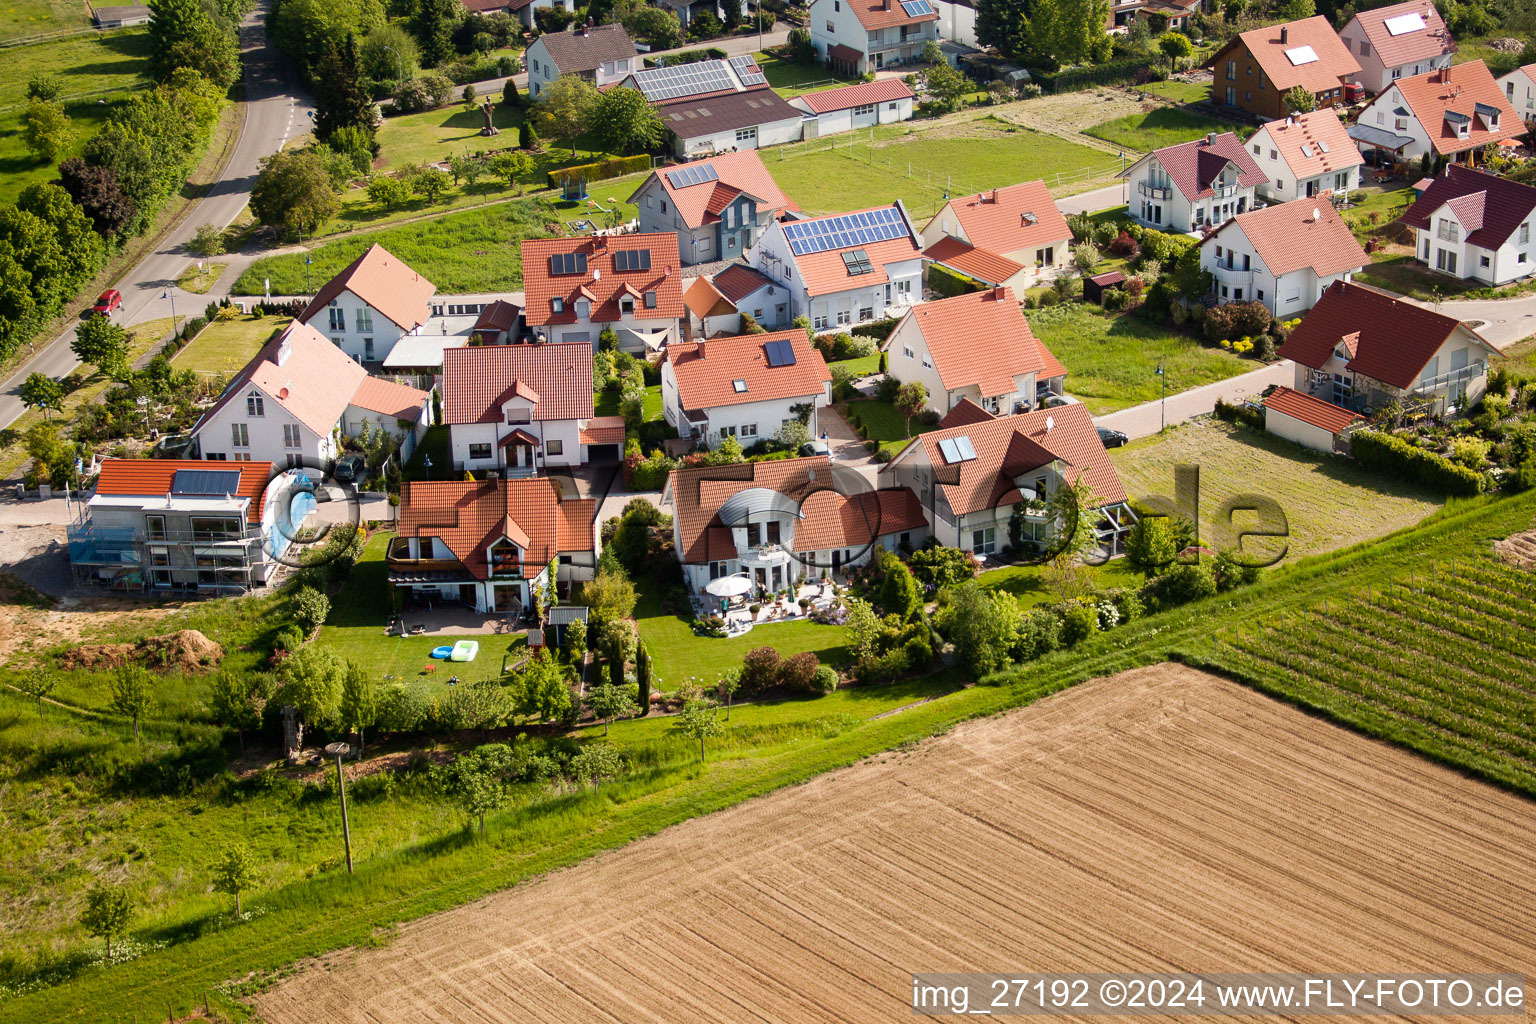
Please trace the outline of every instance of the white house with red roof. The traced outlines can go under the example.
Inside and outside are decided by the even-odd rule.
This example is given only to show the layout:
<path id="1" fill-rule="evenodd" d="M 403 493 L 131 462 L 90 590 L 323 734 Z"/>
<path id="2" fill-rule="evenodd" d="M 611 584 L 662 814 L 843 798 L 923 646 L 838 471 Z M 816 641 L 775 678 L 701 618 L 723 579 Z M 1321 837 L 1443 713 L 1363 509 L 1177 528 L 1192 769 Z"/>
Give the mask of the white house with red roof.
<path id="1" fill-rule="evenodd" d="M 778 187 L 755 150 L 744 150 L 653 171 L 627 200 L 638 207 L 637 217 L 640 233 L 676 232 L 683 266 L 739 257 L 748 251 L 766 225 L 798 207 Z"/>
<path id="2" fill-rule="evenodd" d="M 691 438 L 697 443 L 711 448 L 732 435 L 745 447 L 771 437 L 792 420 L 804 422 L 813 435 L 818 431 L 817 410 L 832 403 L 831 375 L 821 354 L 810 344 L 805 331 L 794 329 L 782 332 L 722 337 L 670 346 L 662 367 L 661 391 L 664 417 L 680 437 Z"/>
<path id="3" fill-rule="evenodd" d="M 1246 143 L 1253 159 L 1263 172 L 1266 180 L 1257 186 L 1258 195 L 1273 202 L 1287 202 L 1300 198 L 1311 198 L 1325 192 L 1346 196 L 1359 187 L 1363 158 L 1343 123 L 1331 107 L 1317 110 L 1266 123 Z"/>
<path id="4" fill-rule="evenodd" d="M 789 320 L 806 315 L 817 332 L 898 315 L 922 299 L 923 256 L 917 231 L 900 200 L 892 205 L 844 214 L 772 223 L 748 254 L 748 263 L 789 293 Z"/>
<path id="5" fill-rule="evenodd" d="M 791 105 L 805 112 L 802 128 L 804 138 L 809 139 L 910 119 L 914 113 L 915 94 L 899 77 L 880 81 L 863 83 L 802 94 L 790 99 Z"/>
<path id="6" fill-rule="evenodd" d="M 1530 64 L 1514 70 L 1499 78 L 1498 82 L 1511 106 L 1528 122 L 1536 121 L 1536 64 Z"/>
<path id="7" fill-rule="evenodd" d="M 1359 83 L 1373 94 L 1382 92 L 1397 80 L 1430 72 L 1450 65 L 1457 47 L 1442 17 L 1431 0 L 1409 0 L 1356 13 L 1338 34 L 1360 65 L 1360 70 L 1346 76 L 1348 81 Z"/>
<path id="8" fill-rule="evenodd" d="M 1342 217 L 1323 196 L 1249 211 L 1232 218 L 1200 243 L 1201 265 L 1213 274 L 1218 302 L 1260 301 L 1278 318 L 1286 318 L 1310 309 L 1334 281 L 1346 281 L 1371 261 Z"/>
<path id="9" fill-rule="evenodd" d="M 1415 159 L 1427 153 L 1456 162 L 1470 162 L 1487 146 L 1516 141 L 1528 128 L 1482 60 L 1473 60 L 1414 77 L 1398 79 L 1363 109 L 1349 132 L 1362 150 L 1373 148 L 1390 152 L 1395 160 Z"/>
<path id="10" fill-rule="evenodd" d="M 1032 333 L 1015 292 L 1004 286 L 984 291 L 926 303 L 910 308 L 882 346 L 887 355 L 888 373 L 903 382 L 922 382 L 928 393 L 928 407 L 943 416 L 966 398 L 996 416 L 1031 411 L 1049 394 L 1062 394 L 1066 370 Z"/>
<path id="11" fill-rule="evenodd" d="M 742 263 L 733 263 L 715 274 L 711 280 L 713 286 L 742 312 L 751 315 L 761 327 L 772 330 L 787 326 L 792 318 L 789 313 L 789 289 L 754 268 Z"/>
<path id="12" fill-rule="evenodd" d="M 741 315 L 734 303 L 724 296 L 708 277 L 702 276 L 692 279 L 684 290 L 684 301 L 689 313 L 687 336 L 690 340 L 714 337 L 718 335 L 735 335 L 741 333 Z"/>
<path id="13" fill-rule="evenodd" d="M 1195 232 L 1222 222 L 1253 207 L 1256 188 L 1268 179 L 1235 133 L 1211 133 L 1203 138 L 1153 151 L 1127 168 L 1130 199 L 1127 214 L 1145 227 L 1180 233 Z"/>
<path id="14" fill-rule="evenodd" d="M 930 0 L 811 0 L 809 10 L 811 39 L 819 57 L 838 72 L 862 75 L 890 66 L 915 63 L 928 41 L 938 42 L 939 13 Z"/>
<path id="15" fill-rule="evenodd" d="M 678 340 L 687 311 L 682 299 L 682 283 L 677 234 L 670 232 L 525 240 L 521 246 L 525 295 L 524 321 L 536 335 L 549 342 L 585 342 L 595 351 L 602 330 L 612 328 L 622 351 L 644 353 Z"/>
<path id="16" fill-rule="evenodd" d="M 755 598 L 788 589 L 791 599 L 798 584 L 864 564 L 877 545 L 889 550 L 920 545 L 927 537 L 926 521 L 913 493 L 902 486 L 873 490 L 861 479 L 851 488 L 849 476 L 834 477 L 834 467 L 826 456 L 675 470 L 669 477 L 661 504 L 672 507 L 675 548 L 689 592 L 702 597 L 710 580 L 744 574 L 753 585 Z"/>
<path id="17" fill-rule="evenodd" d="M 1443 175 L 1435 179 L 1398 220 L 1415 230 L 1415 256 L 1427 266 L 1462 279 L 1476 280 L 1490 286 L 1498 286 L 1536 274 L 1536 242 L 1532 242 L 1536 224 L 1536 188 L 1457 164 L 1450 164 Z"/>
<path id="18" fill-rule="evenodd" d="M 432 317 L 431 300 L 437 288 L 381 246 L 375 243 L 341 272 L 324 285 L 297 319 L 322 333 L 351 358 L 360 362 L 383 362 L 400 338 L 420 332 Z"/>
<path id="19" fill-rule="evenodd" d="M 563 595 L 573 583 L 594 578 L 598 545 L 595 500 L 566 497 L 555 481 L 545 478 L 407 482 L 402 487 L 397 534 L 385 555 L 391 589 L 411 594 L 416 601 L 462 604 L 483 614 L 517 615 L 534 604 L 534 594 L 547 587 L 551 562 Z"/>
<path id="20" fill-rule="evenodd" d="M 1352 411 L 1367 412 L 1395 403 L 1406 410 L 1417 406 L 1431 416 L 1456 412 L 1460 396 L 1465 394 L 1468 406 L 1476 405 L 1485 393 L 1488 358 L 1497 352 L 1484 338 L 1459 320 L 1372 288 L 1344 282 L 1333 284 L 1281 346 L 1279 356 L 1294 361 L 1296 391 Z"/>
<path id="21" fill-rule="evenodd" d="M 595 417 L 592 386 L 592 349 L 583 342 L 474 347 L 446 350 L 443 371 L 443 417 L 450 430 L 451 469 L 456 472 L 494 470 L 509 478 L 533 475 L 543 469 L 575 467 L 596 458 L 617 459 L 625 439 L 622 416 Z"/>
<path id="22" fill-rule="evenodd" d="M 1126 493 L 1085 406 L 1072 405 L 993 419 L 983 411 L 964 418 L 972 421 L 920 434 L 880 470 L 880 480 L 915 492 L 933 535 L 940 543 L 985 556 L 994 555 L 1010 543 L 1010 527 L 1016 511 L 1021 515 L 1020 543 L 1039 544 L 1049 541 L 1055 527 L 1045 504 L 1061 487 L 1082 481 L 1092 493 L 1093 507 L 1103 513 L 1095 524 L 1103 549 L 1118 554 L 1135 517 L 1128 506 Z"/>
<path id="23" fill-rule="evenodd" d="M 922 230 L 922 242 L 928 259 L 989 285 L 1004 285 L 1022 290 L 1042 275 L 1052 275 L 1070 261 L 1071 231 L 1043 182 L 1036 180 L 948 200 Z"/>
<path id="24" fill-rule="evenodd" d="M 529 46 L 525 55 L 529 96 L 536 99 L 552 87 L 561 75 L 576 75 L 601 88 L 621 81 L 640 65 L 639 51 L 622 25 L 610 24 L 593 27 L 583 22 L 565 31 L 543 33 Z"/>
<path id="25" fill-rule="evenodd" d="M 280 466 L 323 466 L 342 456 L 341 437 L 360 434 L 365 423 L 397 436 L 402 458 L 408 459 L 431 422 L 431 398 L 427 392 L 370 376 L 363 367 L 312 327 L 296 320 L 259 351 L 192 428 L 190 449 L 201 459 L 215 461 L 268 461 Z"/>

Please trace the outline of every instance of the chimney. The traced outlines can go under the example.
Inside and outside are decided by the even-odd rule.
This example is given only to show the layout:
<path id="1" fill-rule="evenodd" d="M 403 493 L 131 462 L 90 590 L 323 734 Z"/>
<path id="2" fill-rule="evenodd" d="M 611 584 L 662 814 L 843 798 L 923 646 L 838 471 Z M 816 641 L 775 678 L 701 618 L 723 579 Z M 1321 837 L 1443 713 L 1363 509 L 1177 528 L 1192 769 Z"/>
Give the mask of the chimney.
<path id="1" fill-rule="evenodd" d="M 1005 288 L 1002 286 L 994 286 L 991 290 L 991 299 L 995 301 L 1002 301 L 1005 296 Z"/>
<path id="2" fill-rule="evenodd" d="M 706 357 L 706 349 L 705 340 L 702 336 L 697 343 L 696 352 L 698 358 L 703 359 Z"/>
<path id="3" fill-rule="evenodd" d="M 1288 26 L 1282 25 L 1280 29 L 1280 42 L 1283 46 L 1288 43 Z"/>
<path id="4" fill-rule="evenodd" d="M 1213 130 L 1206 135 L 1204 142 L 1207 146 L 1213 145 L 1219 134 Z"/>

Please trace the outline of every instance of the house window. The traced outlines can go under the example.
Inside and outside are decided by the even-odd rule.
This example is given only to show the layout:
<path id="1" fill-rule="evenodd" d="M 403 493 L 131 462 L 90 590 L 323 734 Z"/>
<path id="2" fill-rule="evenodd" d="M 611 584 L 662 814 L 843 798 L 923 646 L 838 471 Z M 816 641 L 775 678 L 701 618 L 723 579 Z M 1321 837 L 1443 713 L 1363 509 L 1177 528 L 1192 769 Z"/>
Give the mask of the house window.
<path id="1" fill-rule="evenodd" d="M 262 396 L 258 394 L 252 394 L 247 396 L 247 411 L 249 417 L 264 417 L 264 405 Z"/>
<path id="2" fill-rule="evenodd" d="M 756 437 L 758 433 L 758 426 L 755 424 L 744 424 L 739 428 L 738 435 L 742 437 Z"/>
<path id="3" fill-rule="evenodd" d="M 992 554 L 996 550 L 995 527 L 988 527 L 972 531 L 973 552 L 977 554 Z"/>
<path id="4" fill-rule="evenodd" d="M 375 351 L 374 338 L 370 337 L 364 337 L 364 361 L 375 361 Z"/>
<path id="5" fill-rule="evenodd" d="M 1370 46 L 1368 42 L 1369 41 L 1361 40 L 1359 44 L 1359 52 L 1361 56 L 1369 56 L 1370 52 Z"/>
<path id="6" fill-rule="evenodd" d="M 302 443 L 300 428 L 298 424 L 284 424 L 283 428 L 284 442 L 284 448 L 300 448 Z"/>
<path id="7" fill-rule="evenodd" d="M 247 425 L 244 423 L 234 423 L 232 426 L 232 444 L 236 447 L 248 447 L 249 443 Z"/>
<path id="8" fill-rule="evenodd" d="M 875 104 L 867 104 L 869 105 L 856 106 L 852 112 L 856 116 L 868 114 L 872 116 L 875 112 Z"/>
<path id="9" fill-rule="evenodd" d="M 913 350 L 908 346 L 903 344 L 903 354 L 906 359 L 911 359 L 915 358 Z"/>
<path id="10" fill-rule="evenodd" d="M 333 331 L 345 331 L 345 311 L 337 306 L 333 305 L 329 308 L 329 329 Z"/>
<path id="11" fill-rule="evenodd" d="M 851 310 L 842 309 L 837 311 L 836 318 L 836 322 L 840 325 L 850 324 L 851 320 Z"/>
<path id="12" fill-rule="evenodd" d="M 634 301 L 632 297 L 626 296 L 620 299 L 620 310 L 622 315 L 629 315 L 633 313 L 634 309 Z"/>
<path id="13" fill-rule="evenodd" d="M 164 515 L 146 515 L 145 520 L 146 539 L 153 541 L 162 541 L 166 539 L 165 520 Z"/>
<path id="14" fill-rule="evenodd" d="M 871 306 L 860 307 L 859 314 L 860 321 L 865 321 L 873 319 L 873 307 Z"/>
<path id="15" fill-rule="evenodd" d="M 1480 258 L 1480 267 L 1485 268 L 1489 268 L 1491 265 L 1491 261 L 1489 255 L 1482 255 Z"/>
<path id="16" fill-rule="evenodd" d="M 657 296 L 655 291 L 646 291 L 644 294 L 644 306 L 648 309 L 654 309 L 657 305 Z"/>
<path id="17" fill-rule="evenodd" d="M 1459 242 L 1459 231 L 1458 226 L 1455 222 L 1448 219 L 1443 219 L 1439 222 L 1437 235 L 1441 240 L 1453 242 Z"/>
<path id="18" fill-rule="evenodd" d="M 1236 76 L 1236 60 L 1228 60 L 1226 67 L 1226 76 L 1228 80 L 1235 80 Z"/>
<path id="19" fill-rule="evenodd" d="M 204 459 L 210 461 L 226 461 L 227 457 L 225 453 L 205 453 Z M 238 454 L 237 455 L 237 461 L 239 461 Z"/>
<path id="20" fill-rule="evenodd" d="M 251 461 L 251 454 L 248 452 L 236 452 L 234 455 L 234 461 L 241 462 L 247 462 Z M 222 452 L 219 457 L 222 462 L 223 459 Z"/>
<path id="21" fill-rule="evenodd" d="M 826 23 L 826 30 L 828 34 L 833 34 L 836 32 L 834 23 L 829 19 Z"/>
<path id="22" fill-rule="evenodd" d="M 546 456 L 559 456 L 563 455 L 563 440 L 553 439 L 545 441 L 546 452 Z"/>
<path id="23" fill-rule="evenodd" d="M 828 325 L 828 318 L 824 313 L 813 317 L 813 329 L 818 330 L 825 329 Z"/>
<path id="24" fill-rule="evenodd" d="M 487 442 L 480 443 L 470 443 L 468 446 L 468 458 L 471 460 L 487 460 L 491 458 L 491 444 Z"/>
<path id="25" fill-rule="evenodd" d="M 590 302 L 583 298 L 576 301 L 576 313 L 578 318 L 585 319 L 590 318 L 591 309 Z"/>
<path id="26" fill-rule="evenodd" d="M 721 426 L 719 429 L 719 436 L 722 438 L 729 436 L 735 436 L 737 429 L 735 426 Z M 754 528 L 749 526 L 749 530 Z"/>
<path id="27" fill-rule="evenodd" d="M 1528 222 L 1523 224 L 1519 227 L 1517 244 L 1523 245 L 1530 242 L 1531 226 Z"/>
<path id="28" fill-rule="evenodd" d="M 357 313 L 356 329 L 362 332 L 369 332 L 373 331 L 372 311 L 370 307 L 365 307 Z"/>
<path id="29" fill-rule="evenodd" d="M 1453 251 L 1441 249 L 1437 253 L 1437 269 L 1450 274 L 1456 273 L 1457 259 L 1457 254 Z"/>
<path id="30" fill-rule="evenodd" d="M 755 126 L 739 129 L 735 132 L 735 138 L 738 143 L 745 142 L 751 142 L 755 143 L 758 135 L 757 129 Z"/>
<path id="31" fill-rule="evenodd" d="M 300 454 L 287 454 L 285 457 L 285 466 L 289 469 L 303 468 L 303 456 Z"/>

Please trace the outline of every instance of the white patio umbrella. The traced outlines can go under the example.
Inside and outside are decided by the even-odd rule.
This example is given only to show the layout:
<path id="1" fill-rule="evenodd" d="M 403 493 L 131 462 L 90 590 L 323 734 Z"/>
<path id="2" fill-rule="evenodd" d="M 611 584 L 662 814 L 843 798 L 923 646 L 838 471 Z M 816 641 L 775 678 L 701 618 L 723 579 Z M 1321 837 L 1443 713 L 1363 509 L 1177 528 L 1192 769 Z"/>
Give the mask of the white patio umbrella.
<path id="1" fill-rule="evenodd" d="M 746 576 L 738 574 L 718 578 L 709 582 L 705 588 L 707 593 L 720 597 L 729 598 L 742 596 L 750 592 L 753 587 L 751 580 Z"/>

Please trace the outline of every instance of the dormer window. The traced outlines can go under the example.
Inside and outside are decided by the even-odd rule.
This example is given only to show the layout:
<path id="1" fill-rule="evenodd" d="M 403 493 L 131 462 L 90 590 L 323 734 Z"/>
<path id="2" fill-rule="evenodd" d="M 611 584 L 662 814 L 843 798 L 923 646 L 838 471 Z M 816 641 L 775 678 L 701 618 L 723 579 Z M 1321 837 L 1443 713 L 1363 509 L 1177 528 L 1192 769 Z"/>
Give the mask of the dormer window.
<path id="1" fill-rule="evenodd" d="M 249 417 L 264 417 L 264 403 L 263 398 L 258 392 L 253 392 L 247 395 L 247 409 Z"/>
<path id="2" fill-rule="evenodd" d="M 583 298 L 576 301 L 576 312 L 578 317 L 584 319 L 590 317 L 591 310 L 591 306 L 589 301 Z"/>
<path id="3" fill-rule="evenodd" d="M 550 300 L 552 314 L 560 314 L 564 312 L 564 300 L 558 296 Z"/>
<path id="4" fill-rule="evenodd" d="M 516 545 L 504 539 L 492 546 L 488 554 L 491 569 L 493 573 L 514 572 L 519 570 L 521 565 L 520 552 Z"/>
<path id="5" fill-rule="evenodd" d="M 620 310 L 623 315 L 631 315 L 634 311 L 634 298 L 629 296 L 625 296 L 620 299 Z"/>

